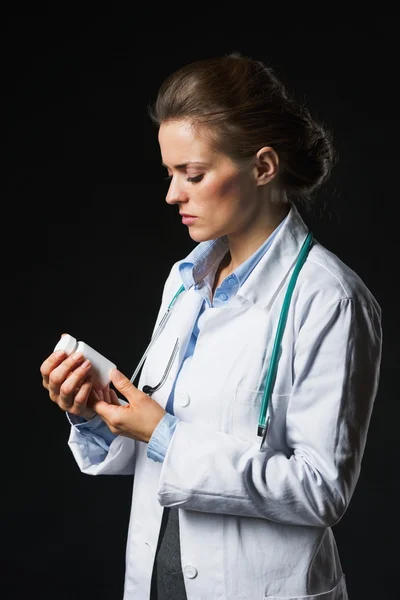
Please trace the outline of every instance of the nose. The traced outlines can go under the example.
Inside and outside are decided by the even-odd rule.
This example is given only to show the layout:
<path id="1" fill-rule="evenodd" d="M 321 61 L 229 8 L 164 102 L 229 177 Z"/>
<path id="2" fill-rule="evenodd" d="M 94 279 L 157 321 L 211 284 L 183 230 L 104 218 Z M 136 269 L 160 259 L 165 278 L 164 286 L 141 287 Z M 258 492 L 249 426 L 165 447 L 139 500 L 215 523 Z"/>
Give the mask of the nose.
<path id="1" fill-rule="evenodd" d="M 172 177 L 166 197 L 166 202 L 171 205 L 184 202 L 188 200 L 187 194 L 181 187 L 177 179 Z"/>

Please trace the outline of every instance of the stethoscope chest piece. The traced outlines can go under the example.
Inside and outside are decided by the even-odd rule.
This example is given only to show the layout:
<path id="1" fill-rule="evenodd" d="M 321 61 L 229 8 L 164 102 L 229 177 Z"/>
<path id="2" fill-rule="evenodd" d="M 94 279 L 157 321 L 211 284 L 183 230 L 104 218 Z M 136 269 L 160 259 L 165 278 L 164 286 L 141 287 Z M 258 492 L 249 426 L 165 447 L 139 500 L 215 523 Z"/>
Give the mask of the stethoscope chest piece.
<path id="1" fill-rule="evenodd" d="M 270 424 L 270 417 L 268 414 L 265 425 L 263 427 L 259 425 L 258 428 L 258 436 L 261 437 L 262 435 L 262 439 L 260 445 L 260 449 L 261 449 L 266 439 Z"/>

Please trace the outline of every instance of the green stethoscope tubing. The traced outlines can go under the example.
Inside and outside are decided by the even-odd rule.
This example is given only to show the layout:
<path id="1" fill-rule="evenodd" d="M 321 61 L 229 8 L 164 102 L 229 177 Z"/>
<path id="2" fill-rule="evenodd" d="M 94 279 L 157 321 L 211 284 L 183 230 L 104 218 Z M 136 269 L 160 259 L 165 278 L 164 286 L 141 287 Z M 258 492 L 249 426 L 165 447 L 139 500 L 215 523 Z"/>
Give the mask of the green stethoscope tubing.
<path id="1" fill-rule="evenodd" d="M 304 264 L 313 241 L 313 236 L 310 231 L 304 241 L 297 258 L 283 301 L 274 341 L 263 397 L 261 404 L 257 435 L 262 437 L 261 446 L 265 439 L 269 423 L 269 417 L 266 419 L 267 412 L 276 374 L 279 358 L 280 347 L 290 305 L 291 299 L 300 270 Z M 133 382 L 151 347 L 159 335 L 170 315 L 172 308 L 178 297 L 185 289 L 183 284 L 175 294 L 168 306 L 166 312 L 161 320 L 153 337 L 135 372 L 130 381 Z"/>
<path id="2" fill-rule="evenodd" d="M 170 303 L 167 310 L 170 311 L 174 303 L 177 298 L 185 289 L 184 285 L 182 285 L 176 293 Z"/>
<path id="3" fill-rule="evenodd" d="M 301 248 L 285 294 L 276 331 L 274 343 L 267 375 L 265 388 L 261 404 L 259 421 L 258 426 L 258 435 L 263 437 L 264 442 L 268 427 L 268 424 L 266 420 L 266 416 L 274 382 L 279 358 L 279 354 L 281 342 L 291 301 L 292 294 L 300 271 L 305 262 L 312 243 L 313 235 L 309 232 Z"/>

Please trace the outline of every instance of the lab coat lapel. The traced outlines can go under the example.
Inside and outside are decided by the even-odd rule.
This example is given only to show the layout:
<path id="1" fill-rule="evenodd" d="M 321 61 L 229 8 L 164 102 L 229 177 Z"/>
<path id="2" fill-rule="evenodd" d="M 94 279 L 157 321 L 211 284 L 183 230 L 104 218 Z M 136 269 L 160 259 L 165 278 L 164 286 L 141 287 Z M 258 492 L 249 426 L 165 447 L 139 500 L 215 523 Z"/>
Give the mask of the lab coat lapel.
<path id="1" fill-rule="evenodd" d="M 272 245 L 256 266 L 248 278 L 237 292 L 238 300 L 242 298 L 265 309 L 270 309 L 275 299 L 283 287 L 287 285 L 289 276 L 308 233 L 308 229 L 296 208 L 293 204 L 284 224 L 278 234 Z"/>
<path id="2" fill-rule="evenodd" d="M 208 311 L 203 315 L 204 323 L 213 321 L 213 326 L 217 317 L 219 326 L 223 324 L 224 319 L 233 319 L 236 314 L 254 305 L 269 311 L 275 299 L 279 293 L 288 283 L 288 278 L 309 230 L 293 204 L 285 222 L 271 247 L 257 265 L 226 308 L 222 312 Z M 190 288 L 179 297 L 163 337 L 165 346 L 172 349 L 175 340 L 179 337 L 179 345 L 178 354 L 173 364 L 166 384 L 158 392 L 160 404 L 165 405 L 171 388 L 182 363 L 203 299 L 194 289 Z M 176 284 L 179 288 L 180 280 L 177 276 Z"/>
<path id="3" fill-rule="evenodd" d="M 154 380 L 159 381 L 162 373 L 167 364 L 177 338 L 179 339 L 179 344 L 178 353 L 173 362 L 167 379 L 160 389 L 155 392 L 152 396 L 164 409 L 167 402 L 178 371 L 181 365 L 202 301 L 202 297 L 192 289 L 181 293 L 177 299 L 176 304 L 172 309 L 172 313 L 163 331 L 160 336 L 160 340 L 156 342 L 156 366 L 162 365 L 162 369 L 157 376 L 151 376 L 147 371 L 149 367 L 147 360 L 139 380 L 139 388 L 142 389 L 144 384 L 154 385 Z M 176 292 L 179 287 L 180 281 L 179 277 L 176 278 Z M 155 361 L 152 350 L 149 355 L 149 359 Z"/>
<path id="4" fill-rule="evenodd" d="M 179 306 L 175 312 L 173 326 L 176 333 L 176 337 L 179 338 L 179 347 L 178 354 L 171 371 L 171 376 L 174 380 L 177 372 L 183 360 L 192 332 L 200 309 L 203 302 L 203 297 L 192 288 L 191 288 L 181 296 L 182 298 Z"/>

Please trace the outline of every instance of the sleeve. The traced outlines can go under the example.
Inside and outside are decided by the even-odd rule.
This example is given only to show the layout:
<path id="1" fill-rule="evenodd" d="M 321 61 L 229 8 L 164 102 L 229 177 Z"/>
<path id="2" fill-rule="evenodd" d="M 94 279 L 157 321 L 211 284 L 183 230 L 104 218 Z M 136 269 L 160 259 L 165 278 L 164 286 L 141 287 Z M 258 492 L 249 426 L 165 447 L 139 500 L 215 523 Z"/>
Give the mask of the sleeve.
<path id="1" fill-rule="evenodd" d="M 91 475 L 130 475 L 134 473 L 135 450 L 135 440 L 127 437 L 113 434 L 103 420 L 98 416 L 88 421 L 76 416 L 67 413 L 67 417 L 71 424 L 71 429 L 68 444 L 79 467 L 82 472 Z M 127 404 L 125 400 L 118 399 L 121 404 Z"/>
<path id="2" fill-rule="evenodd" d="M 71 425 L 75 426 L 76 430 L 79 431 L 82 435 L 91 436 L 97 439 L 98 443 L 108 452 L 110 446 L 116 435 L 111 432 L 111 431 L 104 421 L 97 415 L 93 419 L 87 420 L 85 418 L 66 412 L 67 418 Z"/>
<path id="3" fill-rule="evenodd" d="M 163 462 L 168 448 L 179 420 L 177 417 L 167 412 L 156 427 L 148 443 L 147 450 L 147 456 L 157 462 Z"/>
<path id="4" fill-rule="evenodd" d="M 334 525 L 344 515 L 358 479 L 370 417 L 378 385 L 381 353 L 381 327 L 379 306 L 361 304 L 346 297 L 341 300 L 322 302 L 311 308 L 295 339 L 293 364 L 294 380 L 287 411 L 286 442 L 291 451 L 290 455 L 259 444 L 197 424 L 180 421 L 168 448 L 162 467 L 157 498 L 161 505 L 213 513 L 221 513 L 268 519 L 279 523 L 326 527 Z"/>
<path id="5" fill-rule="evenodd" d="M 113 434 L 101 418 L 97 416 L 90 421 L 67 413 L 67 418 L 71 424 L 71 428 L 68 443 L 74 457 L 81 471 L 86 474 L 93 475 L 130 475 L 134 473 L 135 455 L 136 448 L 134 439 Z M 156 326 L 163 313 L 164 307 L 168 300 L 171 287 L 177 271 L 178 260 L 172 267 L 164 285 L 160 309 L 156 321 Z M 162 440 L 161 446 L 155 444 L 154 451 L 160 461 L 162 457 L 162 449 L 166 442 L 165 436 L 161 436 Z M 121 404 L 127 404 L 125 400 L 118 399 Z"/>

